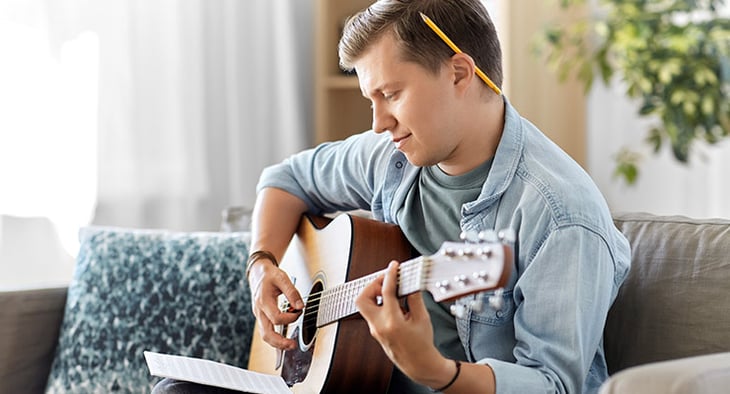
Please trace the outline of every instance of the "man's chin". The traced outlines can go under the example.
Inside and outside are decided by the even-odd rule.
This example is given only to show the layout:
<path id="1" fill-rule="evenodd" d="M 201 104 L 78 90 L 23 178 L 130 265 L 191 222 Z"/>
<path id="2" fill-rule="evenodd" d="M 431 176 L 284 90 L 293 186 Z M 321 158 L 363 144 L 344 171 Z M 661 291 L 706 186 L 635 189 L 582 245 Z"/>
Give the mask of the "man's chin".
<path id="1" fill-rule="evenodd" d="M 428 167 L 434 165 L 438 163 L 432 163 L 431 161 L 425 160 L 422 158 L 417 157 L 404 152 L 403 152 L 409 164 L 410 164 L 416 167 Z"/>

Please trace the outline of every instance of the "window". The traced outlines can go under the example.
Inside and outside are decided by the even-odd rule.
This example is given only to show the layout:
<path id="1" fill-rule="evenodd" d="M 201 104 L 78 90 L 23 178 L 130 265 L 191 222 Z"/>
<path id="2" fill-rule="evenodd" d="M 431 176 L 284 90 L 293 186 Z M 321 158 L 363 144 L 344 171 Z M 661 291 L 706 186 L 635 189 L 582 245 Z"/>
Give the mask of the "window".
<path id="1" fill-rule="evenodd" d="M 78 249 L 77 234 L 79 227 L 89 222 L 93 213 L 96 190 L 96 162 L 98 37 L 92 33 L 83 33 L 55 48 L 46 31 L 25 24 L 3 21 L 0 30 L 0 102 L 3 114 L 0 118 L 0 275 L 0 286 L 12 286 L 70 278 L 73 258 Z"/>

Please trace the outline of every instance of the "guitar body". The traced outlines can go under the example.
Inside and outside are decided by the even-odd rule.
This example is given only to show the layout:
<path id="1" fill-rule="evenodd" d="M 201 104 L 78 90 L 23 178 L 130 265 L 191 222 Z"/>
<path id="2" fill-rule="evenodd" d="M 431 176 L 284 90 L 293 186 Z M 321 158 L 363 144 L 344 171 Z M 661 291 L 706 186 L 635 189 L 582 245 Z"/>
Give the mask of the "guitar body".
<path id="1" fill-rule="evenodd" d="M 314 322 L 308 323 L 304 316 L 317 315 L 318 297 L 309 298 L 310 293 L 315 294 L 332 287 L 373 273 L 385 268 L 391 260 L 405 261 L 411 257 L 411 247 L 397 226 L 360 217 L 342 214 L 332 220 L 305 216 L 281 263 L 281 268 L 295 280 L 295 284 L 306 303 L 304 311 L 298 320 L 284 328 L 283 335 L 297 339 L 299 345 L 298 349 L 277 354 L 277 350 L 262 341 L 256 326 L 251 347 L 251 353 L 248 369 L 255 371 L 282 376 L 296 393 L 386 392 L 393 366 L 377 342 L 371 336 L 366 322 L 357 314 L 317 328 Z"/>

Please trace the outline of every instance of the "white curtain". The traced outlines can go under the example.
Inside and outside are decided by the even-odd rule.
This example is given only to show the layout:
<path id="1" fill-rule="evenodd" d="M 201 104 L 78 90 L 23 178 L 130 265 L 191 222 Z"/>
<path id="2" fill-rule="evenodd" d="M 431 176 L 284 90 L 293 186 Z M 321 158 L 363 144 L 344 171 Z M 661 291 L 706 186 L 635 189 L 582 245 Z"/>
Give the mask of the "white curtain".
<path id="1" fill-rule="evenodd" d="M 639 211 L 669 215 L 682 215 L 701 218 L 714 217 L 730 218 L 730 184 L 728 174 L 730 170 L 730 139 L 714 145 L 697 144 L 688 165 L 682 165 L 673 158 L 667 146 L 658 156 L 653 154 L 649 146 L 644 142 L 651 123 L 657 120 L 637 116 L 638 104 L 627 99 L 620 81 L 616 81 L 609 87 L 604 86 L 597 80 L 588 100 L 588 141 L 587 154 L 589 171 L 603 192 L 614 211 Z M 644 159 L 640 164 L 640 176 L 635 185 L 629 186 L 613 176 L 615 165 L 614 156 L 624 146 L 637 149 Z M 730 3 L 724 8 L 724 15 L 730 16 Z"/>
<path id="2" fill-rule="evenodd" d="M 100 70 L 99 191 L 95 223 L 143 227 L 162 227 L 180 229 L 216 229 L 220 221 L 220 210 L 229 205 L 252 205 L 254 198 L 254 187 L 261 169 L 306 145 L 308 132 L 307 82 L 311 73 L 311 55 L 297 49 L 310 45 L 311 25 L 294 18 L 308 18 L 304 3 L 281 0 L 229 1 L 123 0 L 104 4 L 107 24 L 99 27 L 102 64 Z"/>
<path id="3" fill-rule="evenodd" d="M 0 120 L 0 286 L 23 282 L 49 282 L 70 275 L 78 227 L 88 224 L 184 230 L 218 230 L 221 209 L 233 205 L 252 206 L 255 196 L 255 185 L 261 169 L 310 144 L 313 13 L 313 0 L 0 0 L 0 104 L 4 110 Z"/>

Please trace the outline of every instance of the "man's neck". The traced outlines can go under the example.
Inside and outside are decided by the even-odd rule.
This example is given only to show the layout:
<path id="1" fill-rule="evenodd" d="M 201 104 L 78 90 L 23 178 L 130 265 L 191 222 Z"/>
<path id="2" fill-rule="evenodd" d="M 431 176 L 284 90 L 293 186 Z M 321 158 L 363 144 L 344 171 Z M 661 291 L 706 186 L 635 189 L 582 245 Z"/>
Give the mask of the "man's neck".
<path id="1" fill-rule="evenodd" d="M 460 175 L 468 172 L 494 157 L 501 137 L 504 126 L 506 108 L 503 97 L 499 96 L 490 98 L 488 102 L 482 102 L 471 110 L 468 116 L 464 116 L 464 125 L 466 129 L 453 160 L 442 162 L 438 164 L 442 171 L 451 175 Z"/>

